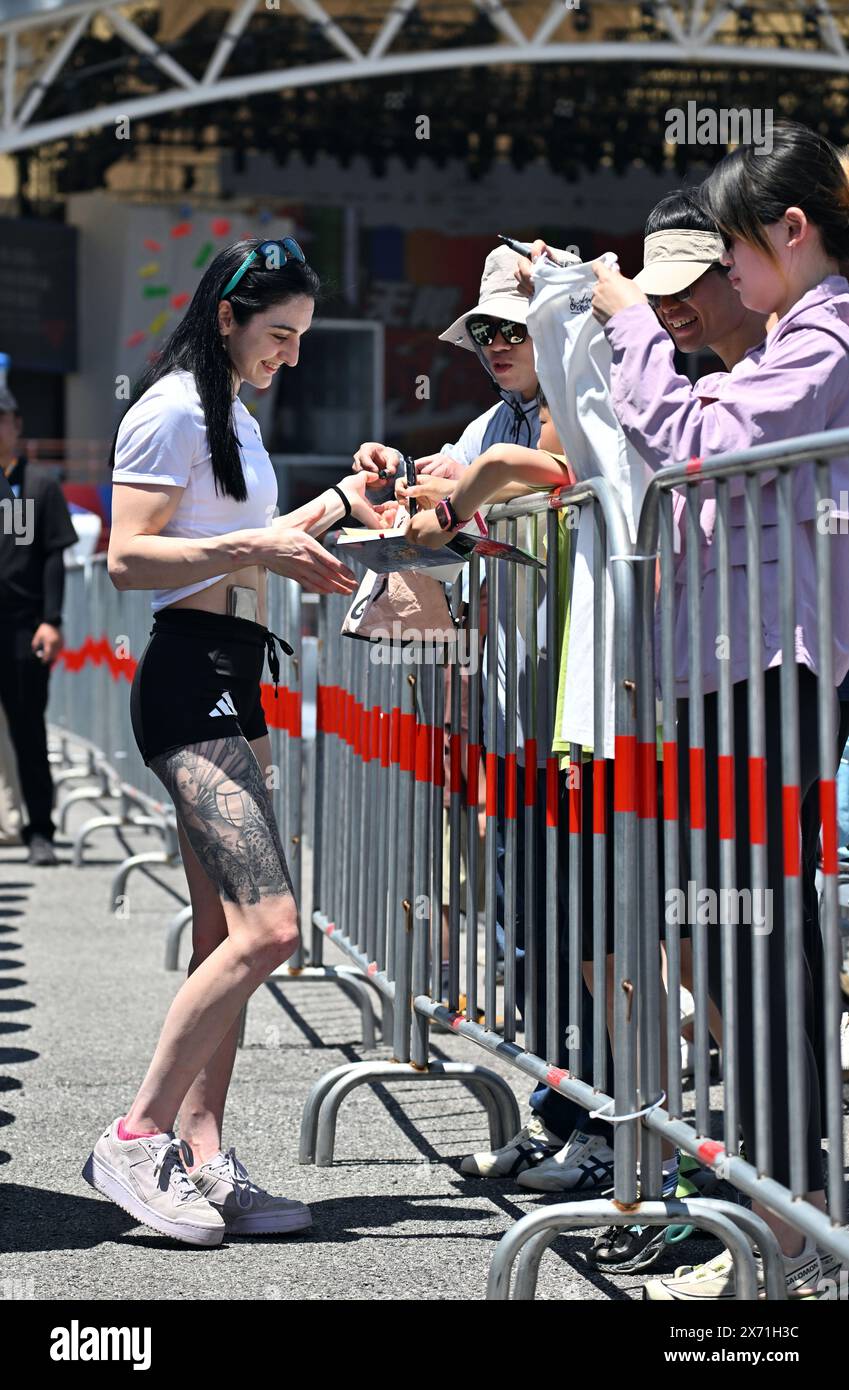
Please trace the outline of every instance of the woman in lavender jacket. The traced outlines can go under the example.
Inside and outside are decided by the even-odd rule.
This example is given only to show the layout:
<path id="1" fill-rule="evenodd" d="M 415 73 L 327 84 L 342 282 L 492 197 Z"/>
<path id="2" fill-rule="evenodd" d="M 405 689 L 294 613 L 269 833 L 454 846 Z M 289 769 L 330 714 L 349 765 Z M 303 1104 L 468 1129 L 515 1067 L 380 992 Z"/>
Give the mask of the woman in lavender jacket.
<path id="1" fill-rule="evenodd" d="M 709 403 L 674 369 L 673 346 L 637 285 L 599 263 L 593 306 L 612 347 L 611 388 L 615 409 L 625 432 L 652 468 L 849 425 L 849 286 L 840 265 L 849 261 L 849 185 L 837 149 L 821 136 L 795 123 L 776 123 L 771 154 L 743 147 L 722 161 L 703 187 L 704 201 L 724 236 L 729 277 L 746 307 L 773 316 L 767 338 L 728 373 L 714 377 Z M 762 474 L 762 625 L 766 715 L 767 878 L 772 891 L 772 931 L 768 939 L 770 963 L 770 1064 L 773 1149 L 770 1175 L 790 1186 L 783 886 L 777 493 L 774 474 Z M 811 469 L 805 466 L 794 473 L 796 536 L 795 614 L 798 673 L 801 801 L 818 776 L 817 705 L 818 636 L 814 541 L 817 516 Z M 748 605 L 746 595 L 744 482 L 729 481 L 732 662 L 738 886 L 751 884 L 748 847 L 747 678 Z M 718 887 L 717 756 L 717 582 L 715 550 L 703 533 L 701 555 L 708 834 L 708 883 Z M 741 1115 L 747 1158 L 761 1170 L 755 1140 L 750 933 L 738 936 Z M 684 1300 L 733 1297 L 733 1270 L 725 1252 L 707 1265 L 646 1285 L 648 1298 Z M 765 1209 L 755 1207 L 777 1234 L 785 1259 L 788 1293 L 814 1289 L 824 1270 L 815 1243 Z M 806 1037 L 808 1201 L 824 1209 L 819 1086 L 814 1050 Z M 675 657 L 680 747 L 688 745 L 687 617 L 682 601 L 676 614 Z M 834 680 L 839 683 L 849 670 L 849 603 L 834 605 Z M 833 593 L 849 594 L 849 541 L 839 534 L 832 543 Z M 718 940 L 710 941 L 710 995 L 721 1005 Z M 849 488 L 849 460 L 832 460 L 832 495 Z M 812 1009 L 810 968 L 805 960 L 808 1017 Z M 688 787 L 681 785 L 681 807 L 686 816 Z"/>

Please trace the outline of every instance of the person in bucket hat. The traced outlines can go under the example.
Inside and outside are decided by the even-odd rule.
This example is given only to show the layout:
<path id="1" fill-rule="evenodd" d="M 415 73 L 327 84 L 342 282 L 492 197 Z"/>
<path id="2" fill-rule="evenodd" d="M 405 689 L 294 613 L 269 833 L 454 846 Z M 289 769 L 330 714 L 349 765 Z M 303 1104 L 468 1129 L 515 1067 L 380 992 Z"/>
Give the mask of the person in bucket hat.
<path id="1" fill-rule="evenodd" d="M 476 346 L 467 331 L 468 319 L 478 315 L 485 315 L 494 318 L 526 324 L 529 305 L 517 284 L 515 274 L 519 256 L 509 247 L 503 244 L 490 252 L 486 258 L 480 284 L 479 296 L 477 305 L 463 312 L 446 330 L 439 334 L 439 340 L 473 351 Z"/>
<path id="2" fill-rule="evenodd" d="M 537 448 L 540 434 L 539 391 L 533 345 L 527 331 L 528 302 L 515 279 L 520 256 L 504 244 L 486 255 L 477 304 L 463 312 L 439 337 L 441 341 L 475 352 L 501 399 L 471 422 L 456 443 L 445 443 L 437 453 L 415 460 L 420 480 L 434 479 L 434 500 L 451 493 L 455 481 L 486 449 L 507 443 Z M 585 1188 L 601 1186 L 612 1179 L 610 1129 L 603 1121 L 589 1121 L 585 1109 L 543 1084 L 531 1095 L 529 1116 L 521 1130 L 498 1149 L 467 1155 L 460 1168 L 467 1177 L 516 1179 L 553 1155 L 569 1151 L 570 1163 L 563 1184 Z M 504 867 L 505 850 L 504 761 L 506 750 L 506 690 L 502 676 L 497 689 L 497 736 L 498 778 L 496 918 L 502 943 L 505 914 Z M 517 819 L 516 916 L 517 970 L 516 991 L 518 1008 L 523 1011 L 525 914 L 522 870 L 524 819 L 520 809 Z M 380 443 L 365 443 L 354 456 L 355 469 L 395 474 L 398 460 L 397 451 Z M 545 659 L 541 652 L 537 669 L 537 728 L 547 728 Z M 519 765 L 524 765 L 524 729 L 527 725 L 526 690 L 519 684 L 516 738 Z M 537 741 L 537 804 L 545 805 L 545 739 Z M 499 670 L 505 670 L 505 586 L 501 586 L 498 620 Z M 540 1037 L 545 1035 L 545 982 L 541 971 L 537 983 L 537 1018 Z M 544 941 L 544 902 L 537 898 L 537 918 L 528 926 Z M 517 671 L 524 670 L 525 652 L 522 636 L 513 628 L 509 639 L 517 644 Z M 535 863 L 545 863 L 544 822 L 536 834 Z M 566 912 L 566 878 L 558 885 L 562 912 Z M 589 1059 L 593 1030 L 582 1027 Z M 538 631 L 545 631 L 544 596 L 538 619 Z M 583 1001 L 589 1018 L 589 995 Z"/>

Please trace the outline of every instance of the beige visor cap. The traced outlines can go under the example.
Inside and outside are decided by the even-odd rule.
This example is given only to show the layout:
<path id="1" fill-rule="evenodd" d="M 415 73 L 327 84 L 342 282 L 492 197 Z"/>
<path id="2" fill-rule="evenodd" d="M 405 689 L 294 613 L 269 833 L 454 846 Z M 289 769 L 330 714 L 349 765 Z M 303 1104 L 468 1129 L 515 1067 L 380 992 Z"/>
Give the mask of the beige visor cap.
<path id="1" fill-rule="evenodd" d="M 718 233 L 683 229 L 670 229 L 652 233 L 644 239 L 644 268 L 633 278 L 645 294 L 655 295 L 674 295 L 691 284 L 720 260 L 725 248 L 722 238 Z"/>

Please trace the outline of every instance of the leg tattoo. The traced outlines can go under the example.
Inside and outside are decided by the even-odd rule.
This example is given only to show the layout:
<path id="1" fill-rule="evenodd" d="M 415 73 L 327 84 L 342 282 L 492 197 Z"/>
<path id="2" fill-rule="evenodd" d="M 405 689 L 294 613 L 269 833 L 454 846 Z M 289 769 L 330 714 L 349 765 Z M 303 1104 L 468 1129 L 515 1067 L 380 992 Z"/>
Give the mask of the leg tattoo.
<path id="1" fill-rule="evenodd" d="M 152 760 L 151 765 L 173 799 L 179 817 L 197 857 L 225 900 L 241 903 L 256 903 L 262 897 L 293 893 L 279 832 L 261 769 L 246 739 L 235 736 L 195 744 Z"/>

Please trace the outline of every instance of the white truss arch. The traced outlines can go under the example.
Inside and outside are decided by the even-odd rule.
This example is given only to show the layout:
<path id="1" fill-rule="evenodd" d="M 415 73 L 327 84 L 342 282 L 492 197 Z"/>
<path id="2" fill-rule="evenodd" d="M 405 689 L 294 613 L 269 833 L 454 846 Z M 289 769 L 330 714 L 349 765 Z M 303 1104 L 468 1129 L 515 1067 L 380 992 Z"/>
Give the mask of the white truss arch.
<path id="1" fill-rule="evenodd" d="M 493 42 L 470 47 L 439 46 L 435 34 L 446 7 L 433 0 L 346 0 L 220 0 L 220 6 L 199 5 L 197 0 L 147 0 L 144 5 L 96 0 L 0 0 L 0 38 L 3 42 L 0 153 L 10 153 L 118 123 L 122 118 L 143 119 L 214 102 L 243 100 L 253 94 L 450 69 L 535 64 L 586 64 L 721 65 L 742 68 L 804 69 L 812 73 L 849 72 L 849 11 L 836 16 L 827 0 L 677 0 L 655 0 L 651 7 L 614 0 L 528 0 L 458 0 L 451 17 L 485 15 L 493 26 Z M 139 94 L 139 74 L 127 78 L 127 93 L 112 103 L 39 121 L 38 112 L 46 93 L 62 79 L 77 46 L 89 32 L 110 33 L 125 46 L 127 56 L 142 54 L 165 80 L 161 89 Z M 301 18 L 310 32 L 320 32 L 329 53 L 326 60 L 228 77 L 227 68 L 235 46 L 258 16 L 277 10 Z M 199 72 L 169 52 L 169 41 L 202 14 L 221 26 L 212 55 Z M 413 14 L 417 14 L 419 47 L 411 52 L 392 48 Z M 141 10 L 161 12 L 159 37 L 151 38 L 133 19 Z M 359 47 L 346 28 L 346 19 L 363 28 L 362 8 L 368 9 L 369 45 Z M 634 37 L 613 42 L 596 36 L 611 24 Z M 432 24 L 434 45 L 421 41 Z"/>

